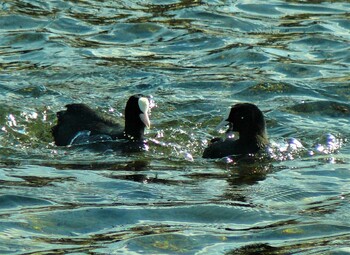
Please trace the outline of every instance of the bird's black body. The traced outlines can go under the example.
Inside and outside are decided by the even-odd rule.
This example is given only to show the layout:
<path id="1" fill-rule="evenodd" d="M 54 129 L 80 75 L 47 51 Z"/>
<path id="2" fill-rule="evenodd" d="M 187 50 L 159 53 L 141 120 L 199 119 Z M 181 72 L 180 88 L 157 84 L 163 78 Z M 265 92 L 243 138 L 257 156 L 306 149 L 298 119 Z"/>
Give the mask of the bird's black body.
<path id="1" fill-rule="evenodd" d="M 52 132 L 56 146 L 65 146 L 71 144 L 72 140 L 79 132 L 86 131 L 90 131 L 90 135 L 98 135 L 102 134 L 110 136 L 113 139 L 122 138 L 124 130 L 122 126 L 118 123 L 111 119 L 107 118 L 99 113 L 97 113 L 85 104 L 70 104 L 66 106 L 67 110 L 58 112 L 57 115 L 58 123 L 52 128 Z"/>

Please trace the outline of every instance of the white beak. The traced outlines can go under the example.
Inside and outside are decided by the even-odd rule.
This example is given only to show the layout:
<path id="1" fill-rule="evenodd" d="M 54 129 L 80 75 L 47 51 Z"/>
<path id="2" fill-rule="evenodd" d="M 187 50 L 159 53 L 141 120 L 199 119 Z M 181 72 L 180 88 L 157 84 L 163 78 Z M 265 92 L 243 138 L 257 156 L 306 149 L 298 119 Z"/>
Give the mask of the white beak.
<path id="1" fill-rule="evenodd" d="M 218 131 L 222 129 L 224 127 L 228 125 L 230 123 L 225 119 L 223 119 L 216 127 L 215 129 Z"/>
<path id="2" fill-rule="evenodd" d="M 144 123 L 147 128 L 150 128 L 150 122 L 148 114 L 149 112 L 149 100 L 147 98 L 143 97 L 139 99 L 138 102 L 139 107 L 142 112 L 139 116 L 142 122 Z"/>
<path id="3" fill-rule="evenodd" d="M 147 113 L 143 113 L 139 115 L 139 116 L 141 120 L 145 125 L 147 128 L 150 128 L 150 122 L 149 117 Z"/>
<path id="4" fill-rule="evenodd" d="M 225 118 L 224 120 L 223 120 L 217 125 L 216 130 L 219 131 L 224 127 L 230 124 L 229 123 Z M 228 138 L 232 139 L 233 138 L 237 135 L 235 133 L 237 132 L 229 131 L 227 130 L 225 133 L 225 137 Z"/>
<path id="5" fill-rule="evenodd" d="M 215 129 L 218 131 L 229 124 L 229 122 L 225 119 L 227 119 L 230 113 L 231 109 L 231 107 L 230 107 L 226 109 L 226 114 L 223 116 L 228 116 L 226 117 L 217 125 Z"/>

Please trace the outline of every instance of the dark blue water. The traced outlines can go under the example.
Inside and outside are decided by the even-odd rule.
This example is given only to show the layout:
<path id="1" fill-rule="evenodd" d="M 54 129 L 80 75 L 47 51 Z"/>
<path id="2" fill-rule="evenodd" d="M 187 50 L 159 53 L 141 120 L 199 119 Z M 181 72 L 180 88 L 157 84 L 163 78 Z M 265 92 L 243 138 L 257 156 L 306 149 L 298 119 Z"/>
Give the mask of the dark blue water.
<path id="1" fill-rule="evenodd" d="M 0 254 L 350 254 L 350 186 L 350 148 L 348 144 L 350 108 L 350 24 L 349 20 L 350 4 L 346 1 L 186 1 L 141 1 L 5 0 L 0 3 Z M 108 152 L 96 152 L 73 148 L 55 147 L 49 130 L 56 122 L 55 113 L 71 102 L 83 102 L 116 118 L 122 118 L 127 97 L 136 93 L 152 95 L 157 103 L 151 114 L 152 128 L 147 132 L 150 148 L 148 152 L 124 155 Z M 255 158 L 206 160 L 200 157 L 212 136 L 224 136 L 223 132 L 215 129 L 226 113 L 228 107 L 237 102 L 256 103 L 266 116 L 271 146 L 269 151 Z"/>

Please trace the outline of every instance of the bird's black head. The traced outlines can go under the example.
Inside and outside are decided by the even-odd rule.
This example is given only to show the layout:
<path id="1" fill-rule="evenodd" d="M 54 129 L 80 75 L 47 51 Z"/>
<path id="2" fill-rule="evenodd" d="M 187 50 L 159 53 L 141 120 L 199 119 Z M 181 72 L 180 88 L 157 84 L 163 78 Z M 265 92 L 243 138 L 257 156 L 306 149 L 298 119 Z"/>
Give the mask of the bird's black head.
<path id="1" fill-rule="evenodd" d="M 138 94 L 130 97 L 126 104 L 125 111 L 125 132 L 128 138 L 134 140 L 142 140 L 144 136 L 144 131 L 146 127 L 150 129 L 150 121 L 149 117 L 150 113 L 150 110 L 152 106 L 151 99 L 147 97 L 140 94 Z"/>
<path id="2" fill-rule="evenodd" d="M 228 117 L 225 121 L 229 122 L 229 127 L 228 132 L 232 131 L 235 132 L 239 132 L 240 136 L 241 137 L 245 135 L 250 136 L 262 135 L 266 133 L 265 126 L 265 120 L 263 114 L 257 106 L 253 104 L 249 103 L 240 103 L 232 106 L 231 110 Z"/>

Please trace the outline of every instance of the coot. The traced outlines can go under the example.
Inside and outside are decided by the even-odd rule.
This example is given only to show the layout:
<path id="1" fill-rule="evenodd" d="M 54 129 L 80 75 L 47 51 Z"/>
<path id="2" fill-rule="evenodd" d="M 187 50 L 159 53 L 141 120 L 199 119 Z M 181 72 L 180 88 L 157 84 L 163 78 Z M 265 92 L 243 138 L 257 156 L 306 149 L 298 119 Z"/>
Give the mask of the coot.
<path id="1" fill-rule="evenodd" d="M 222 139 L 217 138 L 213 139 L 211 143 L 204 151 L 203 158 L 219 158 L 231 155 L 253 154 L 257 152 L 268 144 L 268 140 L 263 113 L 259 109 L 256 105 L 249 103 L 240 103 L 233 106 L 232 105 L 228 118 L 225 120 L 229 126 L 227 133 L 232 132 L 239 132 L 239 139 L 236 140 L 232 138 Z"/>
<path id="2" fill-rule="evenodd" d="M 131 142 L 140 145 L 144 144 L 144 132 L 146 127 L 150 127 L 149 113 L 150 109 L 150 99 L 140 94 L 130 96 L 125 108 L 125 126 L 120 125 L 117 121 L 99 112 L 97 112 L 85 104 L 70 104 L 66 105 L 66 110 L 57 113 L 57 123 L 52 129 L 52 134 L 56 145 L 59 146 L 75 145 L 103 143 L 108 143 L 114 146 L 121 146 L 112 142 L 121 138 L 125 147 L 125 140 L 129 146 Z"/>

